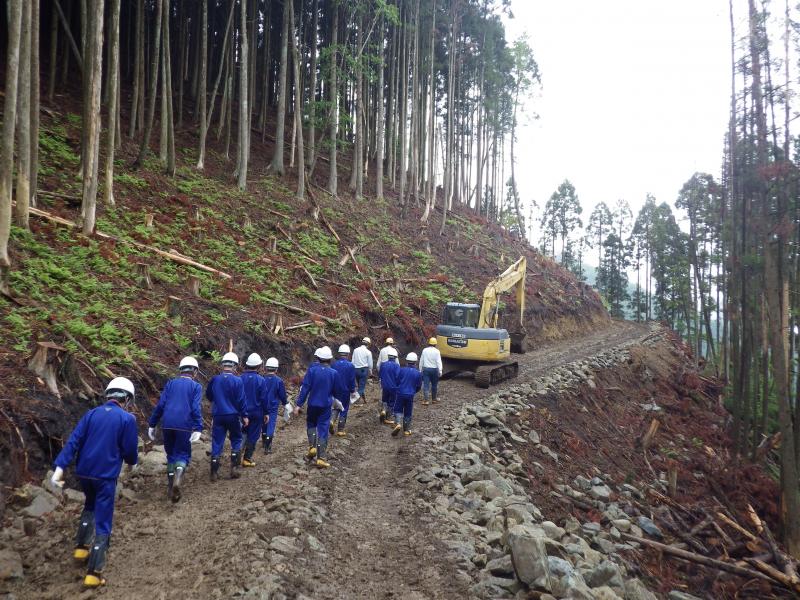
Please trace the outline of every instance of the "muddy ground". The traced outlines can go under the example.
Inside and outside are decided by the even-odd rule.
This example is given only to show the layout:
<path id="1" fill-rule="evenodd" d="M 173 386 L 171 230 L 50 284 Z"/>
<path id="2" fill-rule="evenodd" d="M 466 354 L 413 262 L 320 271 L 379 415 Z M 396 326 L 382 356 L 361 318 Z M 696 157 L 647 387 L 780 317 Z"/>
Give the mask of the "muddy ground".
<path id="1" fill-rule="evenodd" d="M 76 504 L 38 524 L 14 546 L 24 559 L 25 577 L 7 589 L 16 598 L 56 598 L 100 596 L 107 598 L 240 597 L 267 598 L 277 591 L 291 598 L 464 598 L 469 582 L 457 577 L 455 558 L 439 540 L 444 524 L 431 514 L 422 513 L 412 501 L 419 488 L 409 474 L 423 455 L 434 450 L 432 438 L 463 406 L 487 393 L 465 378 L 442 383 L 441 402 L 433 406 L 416 405 L 414 435 L 409 438 L 394 439 L 376 419 L 378 385 L 368 388 L 369 403 L 352 408 L 348 439 L 333 439 L 329 450 L 333 467 L 325 472 L 307 467 L 301 458 L 306 446 L 303 422 L 296 419 L 277 434 L 274 453 L 266 458 L 259 454 L 256 468 L 246 470 L 241 480 L 208 481 L 208 459 L 196 452 L 183 501 L 173 506 L 164 497 L 163 476 L 139 477 L 125 484 L 139 490 L 118 501 L 110 559 L 106 571 L 108 585 L 96 593 L 81 588 L 82 569 L 70 562 L 73 527 L 80 506 Z M 635 324 L 619 323 L 582 338 L 546 345 L 521 357 L 521 373 L 517 383 L 540 376 L 557 366 L 587 357 L 647 333 Z"/>

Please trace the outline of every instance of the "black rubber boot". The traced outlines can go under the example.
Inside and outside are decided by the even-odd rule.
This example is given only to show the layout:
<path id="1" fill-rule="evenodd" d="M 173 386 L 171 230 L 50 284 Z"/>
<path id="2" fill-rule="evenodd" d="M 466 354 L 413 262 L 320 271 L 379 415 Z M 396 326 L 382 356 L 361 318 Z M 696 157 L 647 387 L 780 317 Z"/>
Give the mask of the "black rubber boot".
<path id="1" fill-rule="evenodd" d="M 218 456 L 216 457 L 211 457 L 211 468 L 210 477 L 211 481 L 216 481 L 218 478 L 218 473 L 220 466 L 220 461 Z"/>
<path id="2" fill-rule="evenodd" d="M 104 584 L 105 582 L 101 575 L 106 562 L 106 556 L 109 545 L 109 535 L 98 535 L 95 539 L 90 552 L 88 563 L 88 570 L 84 580 L 84 585 L 88 587 L 97 587 Z"/>
<path id="3" fill-rule="evenodd" d="M 181 499 L 182 495 L 182 481 L 184 474 L 184 467 L 178 466 L 175 471 L 174 480 L 171 490 L 170 497 L 173 503 L 177 503 Z"/>
<path id="4" fill-rule="evenodd" d="M 231 453 L 231 470 L 230 475 L 231 479 L 235 479 L 240 477 L 240 471 L 239 473 L 240 463 L 240 451 L 236 451 Z"/>
<path id="5" fill-rule="evenodd" d="M 255 466 L 255 462 L 252 460 L 253 454 L 255 450 L 255 443 L 248 442 L 245 444 L 243 456 L 242 466 L 247 467 L 251 467 Z"/>
<path id="6" fill-rule="evenodd" d="M 175 475 L 174 472 L 168 472 L 167 475 L 168 482 L 167 493 L 167 497 L 170 498 L 172 497 L 174 484 Z"/>
<path id="7" fill-rule="evenodd" d="M 272 452 L 271 447 L 273 439 L 273 436 L 262 436 L 263 448 L 265 454 L 269 454 Z"/>
<path id="8" fill-rule="evenodd" d="M 89 551 L 94 535 L 95 524 L 93 511 L 84 510 L 81 514 L 75 539 L 75 549 L 73 555 L 76 560 L 86 560 L 89 556 Z"/>

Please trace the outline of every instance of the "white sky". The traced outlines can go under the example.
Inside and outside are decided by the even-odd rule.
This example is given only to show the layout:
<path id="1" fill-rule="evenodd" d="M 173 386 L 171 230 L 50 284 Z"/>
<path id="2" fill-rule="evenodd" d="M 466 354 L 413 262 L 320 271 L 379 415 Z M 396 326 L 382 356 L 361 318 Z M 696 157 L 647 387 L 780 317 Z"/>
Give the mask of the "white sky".
<path id="1" fill-rule="evenodd" d="M 527 33 L 542 75 L 542 88 L 529 103 L 529 111 L 541 116 L 518 132 L 519 147 L 518 168 L 521 198 L 536 200 L 541 207 L 563 179 L 571 179 L 583 206 L 584 225 L 595 203 L 605 200 L 611 207 L 618 198 L 627 199 L 636 215 L 648 192 L 672 205 L 683 183 L 697 170 L 719 175 L 728 116 L 730 85 L 730 39 L 727 0 L 511 0 L 515 19 L 506 23 L 509 40 Z M 532 241 L 538 242 L 538 225 Z"/>

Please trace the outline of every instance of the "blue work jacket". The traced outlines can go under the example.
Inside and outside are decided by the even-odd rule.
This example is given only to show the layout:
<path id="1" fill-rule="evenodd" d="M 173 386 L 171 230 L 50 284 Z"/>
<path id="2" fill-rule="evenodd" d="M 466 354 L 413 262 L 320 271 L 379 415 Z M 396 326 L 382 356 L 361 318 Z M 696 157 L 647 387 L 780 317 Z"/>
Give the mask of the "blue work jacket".
<path id="1" fill-rule="evenodd" d="M 283 406 L 287 404 L 287 395 L 284 382 L 281 377 L 275 374 L 269 374 L 264 377 L 266 383 L 267 393 L 269 412 L 273 412 L 277 410 L 279 405 Z"/>
<path id="2" fill-rule="evenodd" d="M 343 388 L 338 373 L 328 365 L 319 364 L 316 366 L 312 365 L 307 372 L 304 378 L 297 404 L 300 408 L 308 400 L 309 406 L 320 407 L 331 407 L 333 403 L 333 398 L 341 394 Z"/>
<path id="3" fill-rule="evenodd" d="M 269 407 L 268 404 L 267 385 L 264 377 L 255 371 L 250 371 L 246 370 L 241 374 L 240 378 L 243 384 L 245 400 L 245 410 L 247 415 L 263 414 L 267 412 Z"/>
<path id="4" fill-rule="evenodd" d="M 343 358 L 334 362 L 331 366 L 339 375 L 343 389 L 342 391 L 344 396 L 348 396 L 356 391 L 356 371 L 351 361 Z M 336 397 L 342 402 L 346 402 L 347 398 L 341 396 L 341 395 Z"/>
<path id="5" fill-rule="evenodd" d="M 397 392 L 398 396 L 402 396 L 406 397 L 413 396 L 421 389 L 422 381 L 422 375 L 418 369 L 407 366 L 399 368 L 398 379 L 397 378 L 398 383 Z"/>
<path id="6" fill-rule="evenodd" d="M 211 378 L 208 384 L 206 391 L 206 396 L 212 404 L 212 417 L 220 416 L 231 415 L 247 416 L 246 409 L 246 402 L 244 392 L 244 387 L 241 379 L 235 374 L 229 371 L 225 371 Z"/>
<path id="7" fill-rule="evenodd" d="M 156 427 L 160 421 L 163 429 L 190 431 L 203 431 L 203 426 L 201 408 L 202 386 L 191 378 L 186 376 L 179 376 L 168 381 L 161 394 L 158 403 L 152 413 L 148 423 L 150 427 Z"/>
<path id="8" fill-rule="evenodd" d="M 379 375 L 382 389 L 383 389 L 389 392 L 395 392 L 397 389 L 400 366 L 396 360 L 389 360 L 382 364 Z"/>

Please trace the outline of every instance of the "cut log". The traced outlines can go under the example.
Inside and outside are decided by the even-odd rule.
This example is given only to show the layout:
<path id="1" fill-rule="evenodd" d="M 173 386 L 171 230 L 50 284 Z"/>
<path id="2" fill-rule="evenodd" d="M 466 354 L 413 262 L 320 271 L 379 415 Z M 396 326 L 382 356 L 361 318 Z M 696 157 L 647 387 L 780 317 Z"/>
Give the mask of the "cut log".
<path id="1" fill-rule="evenodd" d="M 57 374 L 61 361 L 60 353 L 68 351 L 67 349 L 52 342 L 37 342 L 36 349 L 28 363 L 28 368 L 35 374 L 42 379 L 48 389 L 52 394 L 61 399 L 60 393 L 58 389 Z"/>
<path id="2" fill-rule="evenodd" d="M 265 298 L 264 301 L 270 304 L 276 305 L 291 311 L 316 317 L 326 322 L 341 325 L 343 324 L 339 319 L 330 318 L 308 310 L 283 303 L 273 299 Z"/>
<path id="3" fill-rule="evenodd" d="M 168 317 L 173 318 L 180 316 L 180 307 L 181 299 L 177 297 L 173 296 L 168 296 L 166 303 L 165 311 Z"/>
<path id="4" fill-rule="evenodd" d="M 297 329 L 309 327 L 315 325 L 315 321 L 304 321 L 285 327 L 284 331 L 289 331 Z"/>
<path id="5" fill-rule="evenodd" d="M 733 564 L 697 554 L 692 552 L 643 538 L 624 533 L 621 533 L 622 537 L 627 540 L 652 547 L 664 553 L 692 562 L 721 570 L 747 578 L 754 578 L 772 582 L 772 578 L 760 572 Z"/>
<path id="6" fill-rule="evenodd" d="M 281 334 L 284 330 L 283 318 L 281 314 L 277 315 L 277 320 L 271 332 L 275 335 Z"/>
<path id="7" fill-rule="evenodd" d="M 757 537 L 749 531 L 744 528 L 735 521 L 723 513 L 718 511 L 717 515 L 722 521 L 752 541 L 758 541 Z"/>
<path id="8" fill-rule="evenodd" d="M 796 577 L 790 577 L 780 571 L 758 559 L 746 558 L 745 561 L 752 565 L 771 578 L 785 587 L 797 593 L 800 593 L 800 580 Z"/>
<path id="9" fill-rule="evenodd" d="M 143 288 L 149 290 L 153 287 L 151 278 L 149 272 L 149 265 L 146 263 L 136 263 L 136 271 L 139 285 Z"/>
<path id="10" fill-rule="evenodd" d="M 187 283 L 187 288 L 192 297 L 200 297 L 200 281 L 199 277 L 195 276 L 189 276 Z"/>
<path id="11" fill-rule="evenodd" d="M 276 223 L 274 225 L 277 230 L 288 239 L 290 243 L 294 246 L 304 255 L 315 264 L 319 265 L 320 263 L 304 248 L 291 237 L 280 225 Z"/>

